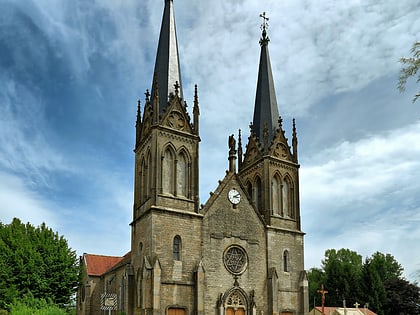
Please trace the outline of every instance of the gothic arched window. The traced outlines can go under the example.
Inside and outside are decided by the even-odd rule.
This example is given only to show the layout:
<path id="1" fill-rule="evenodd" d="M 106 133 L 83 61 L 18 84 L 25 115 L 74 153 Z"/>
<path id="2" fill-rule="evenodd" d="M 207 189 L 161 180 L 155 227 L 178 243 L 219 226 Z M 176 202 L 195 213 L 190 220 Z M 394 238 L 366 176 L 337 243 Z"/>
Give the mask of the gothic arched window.
<path id="1" fill-rule="evenodd" d="M 281 214 L 281 205 L 280 207 L 281 194 L 280 190 L 281 184 L 280 178 L 276 175 L 275 175 L 272 180 L 272 204 L 273 214 Z"/>
<path id="2" fill-rule="evenodd" d="M 289 187 L 288 182 L 285 178 L 282 183 L 282 212 L 284 217 L 287 217 L 289 214 Z"/>
<path id="3" fill-rule="evenodd" d="M 283 255 L 283 271 L 285 272 L 289 272 L 289 252 L 286 250 L 284 250 Z"/>
<path id="4" fill-rule="evenodd" d="M 147 169 L 146 162 L 144 158 L 143 157 L 141 162 L 140 177 L 141 175 L 140 182 L 140 200 L 142 204 L 146 199 L 145 195 L 146 195 Z"/>
<path id="5" fill-rule="evenodd" d="M 146 159 L 145 168 L 146 166 L 145 175 L 146 173 L 145 190 L 145 199 L 147 200 L 151 195 L 151 184 L 152 176 L 151 157 L 150 152 L 148 152 Z"/>
<path id="6" fill-rule="evenodd" d="M 176 194 L 182 196 L 187 197 L 188 177 L 188 166 L 187 159 L 184 153 L 185 152 L 181 152 L 178 157 L 176 169 L 177 169 L 177 176 L 176 180 L 177 184 L 177 189 Z"/>
<path id="7" fill-rule="evenodd" d="M 252 191 L 252 186 L 251 182 L 248 182 L 247 185 L 247 190 L 248 194 L 252 201 L 253 196 Z"/>
<path id="8" fill-rule="evenodd" d="M 172 151 L 168 148 L 167 148 L 164 153 L 162 163 L 162 192 L 165 193 L 174 194 L 174 155 Z"/>
<path id="9" fill-rule="evenodd" d="M 258 177 L 257 176 L 256 183 L 256 204 L 260 213 L 263 213 L 262 204 L 262 188 L 261 179 Z"/>
<path id="10" fill-rule="evenodd" d="M 173 240 L 173 259 L 176 260 L 181 260 L 181 248 L 182 244 L 181 243 L 181 239 L 179 235 L 176 235 Z"/>

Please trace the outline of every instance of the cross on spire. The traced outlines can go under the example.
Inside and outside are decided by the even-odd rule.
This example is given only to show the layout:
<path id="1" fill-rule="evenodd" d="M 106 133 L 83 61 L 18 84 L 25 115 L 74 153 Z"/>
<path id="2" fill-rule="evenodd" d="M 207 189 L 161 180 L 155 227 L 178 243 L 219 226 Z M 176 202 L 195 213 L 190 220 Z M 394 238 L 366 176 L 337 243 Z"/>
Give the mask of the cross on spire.
<path id="1" fill-rule="evenodd" d="M 266 15 L 266 12 L 262 12 L 264 13 L 260 14 L 260 16 L 263 20 L 263 23 L 261 24 L 261 28 L 264 32 L 268 27 L 268 23 L 267 23 L 269 19 Z"/>
<path id="2" fill-rule="evenodd" d="M 263 12 L 260 16 L 263 20 L 262 24 L 261 25 L 262 32 L 262 36 L 260 40 L 260 45 L 263 46 L 263 45 L 265 46 L 268 44 L 269 40 L 266 29 L 268 28 L 268 22 L 269 18 L 267 17 L 265 12 Z"/>

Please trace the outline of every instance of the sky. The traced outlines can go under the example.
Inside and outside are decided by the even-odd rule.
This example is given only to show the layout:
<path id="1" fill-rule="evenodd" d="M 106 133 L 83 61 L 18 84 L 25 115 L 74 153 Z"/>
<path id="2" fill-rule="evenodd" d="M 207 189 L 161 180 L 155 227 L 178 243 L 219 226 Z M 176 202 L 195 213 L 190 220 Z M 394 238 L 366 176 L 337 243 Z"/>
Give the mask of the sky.
<path id="1" fill-rule="evenodd" d="M 269 48 L 279 110 L 287 136 L 291 139 L 291 121 L 295 117 L 299 142 L 300 186 L 302 228 L 305 233 L 305 268 L 320 267 L 326 249 L 350 248 L 366 258 L 376 252 L 391 253 L 404 269 L 404 276 L 411 280 L 420 279 L 420 101 L 412 104 L 412 98 L 420 86 L 411 78 L 404 93 L 397 90 L 401 56 L 409 56 L 412 44 L 420 39 L 420 6 L 413 0 L 388 1 L 366 0 L 218 0 L 208 1 L 174 0 L 184 97 L 191 113 L 193 103 L 194 83 L 198 85 L 200 109 L 200 199 L 203 204 L 223 177 L 228 166 L 228 136 L 242 130 L 243 142 L 247 139 L 254 105 L 260 48 L 260 13 L 267 12 Z M 80 255 L 87 253 L 122 256 L 130 249 L 130 226 L 133 202 L 134 144 L 137 99 L 144 103 L 144 91 L 150 89 L 164 1 L 148 0 L 61 0 L 0 0 L 0 221 L 6 225 L 15 217 L 35 225 L 45 223 L 67 239 L 70 247 Z"/>

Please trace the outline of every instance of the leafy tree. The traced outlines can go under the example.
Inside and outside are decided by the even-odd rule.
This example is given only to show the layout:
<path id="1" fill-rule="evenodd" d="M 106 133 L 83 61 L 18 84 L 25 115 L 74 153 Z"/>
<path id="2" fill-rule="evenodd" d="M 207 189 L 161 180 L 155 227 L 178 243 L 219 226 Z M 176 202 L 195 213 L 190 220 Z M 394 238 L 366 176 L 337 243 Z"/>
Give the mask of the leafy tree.
<path id="1" fill-rule="evenodd" d="M 401 57 L 400 62 L 406 66 L 401 69 L 400 74 L 398 88 L 401 92 L 405 90 L 407 81 L 410 77 L 415 76 L 419 71 L 417 82 L 420 82 L 420 74 L 419 70 L 420 66 L 420 42 L 415 42 L 411 49 L 412 57 Z M 420 92 L 417 92 L 413 99 L 413 104 L 420 96 Z"/>
<path id="2" fill-rule="evenodd" d="M 362 304 L 368 303 L 370 308 L 380 315 L 420 315 L 420 303 L 419 294 L 420 290 L 416 283 L 412 284 L 402 277 L 403 269 L 393 256 L 389 254 L 384 254 L 377 252 L 371 256 L 366 258 L 364 263 L 362 263 L 362 256 L 348 249 L 330 249 L 325 252 L 325 257 L 322 262 L 322 269 L 313 268 L 308 271 L 309 291 L 310 301 L 314 301 L 317 305 L 321 305 L 320 294 L 316 291 L 323 285 L 328 292 L 325 302 L 325 306 L 341 306 L 344 298 L 348 307 L 352 307 L 353 303 L 358 302 Z"/>
<path id="3" fill-rule="evenodd" d="M 329 292 L 328 297 L 326 300 L 326 305 L 333 306 L 342 305 L 343 300 L 350 301 L 355 301 L 360 300 L 360 288 L 362 269 L 362 256 L 348 249 L 341 249 L 337 251 L 334 249 L 330 249 L 325 252 L 325 258 L 322 262 L 322 268 L 325 273 L 325 283 L 324 285 Z"/>
<path id="4" fill-rule="evenodd" d="M 307 272 L 309 286 L 308 284 L 309 298 L 309 304 L 314 303 L 314 306 L 319 305 L 321 305 L 321 297 L 319 293 L 317 292 L 325 282 L 325 275 L 323 271 L 321 269 L 317 268 L 312 268 Z"/>
<path id="5" fill-rule="evenodd" d="M 69 303 L 73 294 L 76 290 L 79 278 L 79 268 L 76 253 L 68 247 L 67 241 L 49 228 L 44 223 L 37 227 L 28 224 L 24 224 L 16 217 L 11 223 L 5 225 L 0 222 L 0 308 L 8 309 L 14 299 L 18 299 L 30 293 L 36 299 L 49 298 L 54 304 L 63 305 Z"/>
<path id="6" fill-rule="evenodd" d="M 420 314 L 420 289 L 418 285 L 411 283 L 404 279 L 400 278 L 392 278 L 385 282 L 386 295 L 387 297 L 386 302 L 384 305 L 384 310 L 386 315 L 405 315 Z"/>
<path id="7" fill-rule="evenodd" d="M 391 254 L 384 254 L 379 252 L 375 252 L 371 258 L 367 258 L 366 262 L 368 262 L 373 265 L 373 266 L 377 271 L 383 281 L 391 279 L 398 278 L 402 277 L 403 268 L 396 260 Z"/>
<path id="8" fill-rule="evenodd" d="M 366 258 L 362 271 L 362 282 L 361 282 L 363 294 L 363 300 L 369 304 L 370 308 L 374 309 L 380 315 L 384 315 L 383 307 L 386 303 L 387 299 L 385 286 L 384 285 L 386 281 L 399 278 L 402 276 L 403 268 L 395 259 L 392 255 L 376 252 L 370 257 Z"/>
<path id="9" fill-rule="evenodd" d="M 386 301 L 386 293 L 382 277 L 379 270 L 375 264 L 375 260 L 372 258 L 367 258 L 363 266 L 362 271 L 361 285 L 362 291 L 362 301 L 368 304 L 371 309 L 375 310 L 378 315 L 384 315 L 384 312 L 382 311 L 383 305 Z"/>

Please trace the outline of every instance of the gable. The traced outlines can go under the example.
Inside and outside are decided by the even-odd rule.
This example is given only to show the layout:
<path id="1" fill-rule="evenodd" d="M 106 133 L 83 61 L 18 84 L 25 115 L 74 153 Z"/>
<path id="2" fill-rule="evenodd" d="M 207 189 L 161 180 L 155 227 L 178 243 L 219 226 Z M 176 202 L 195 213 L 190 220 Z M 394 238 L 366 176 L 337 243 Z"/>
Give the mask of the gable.
<path id="1" fill-rule="evenodd" d="M 264 225 L 262 217 L 258 214 L 254 207 L 251 203 L 240 182 L 235 174 L 228 174 L 218 187 L 209 200 L 205 205 L 203 209 L 204 215 L 203 220 L 203 224 L 212 238 L 236 237 L 251 243 L 259 242 L 260 238 L 264 236 Z M 233 188 L 240 194 L 240 201 L 236 205 L 229 200 L 229 193 Z"/>
<path id="2" fill-rule="evenodd" d="M 288 140 L 285 136 L 284 131 L 280 127 L 277 131 L 277 133 L 274 138 L 269 150 L 270 155 L 280 159 L 290 161 L 294 161 L 292 156 L 290 147 L 288 144 Z"/>
<path id="3" fill-rule="evenodd" d="M 261 158 L 262 156 L 260 148 L 259 143 L 255 136 L 251 135 L 253 136 L 250 136 L 248 144 L 246 150 L 245 157 L 243 163 L 244 166 L 248 165 Z"/>
<path id="4" fill-rule="evenodd" d="M 162 117 L 161 125 L 177 130 L 186 132 L 191 133 L 193 132 L 188 112 L 186 110 L 186 105 L 182 104 L 182 100 L 179 96 L 175 95 L 171 95 L 171 97 L 167 107 Z"/>

